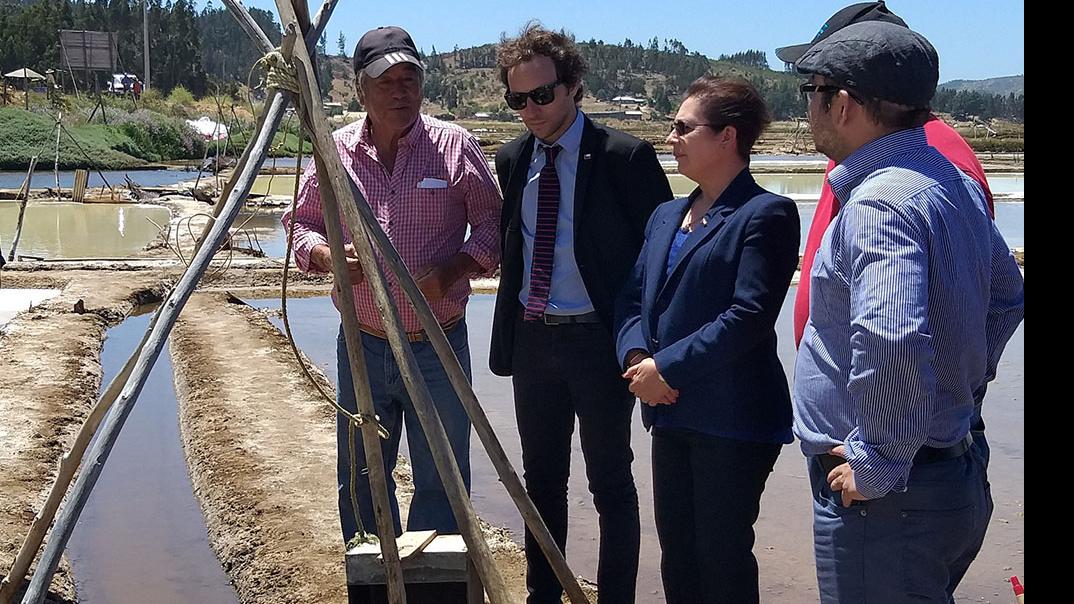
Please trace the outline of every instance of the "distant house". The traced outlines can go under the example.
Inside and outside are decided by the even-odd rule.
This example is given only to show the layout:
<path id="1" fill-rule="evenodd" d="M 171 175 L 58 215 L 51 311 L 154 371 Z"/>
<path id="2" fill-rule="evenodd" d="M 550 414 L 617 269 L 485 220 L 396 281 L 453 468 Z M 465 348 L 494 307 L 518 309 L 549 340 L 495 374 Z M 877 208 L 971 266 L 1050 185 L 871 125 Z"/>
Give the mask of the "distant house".
<path id="1" fill-rule="evenodd" d="M 639 120 L 644 119 L 644 113 L 639 110 L 628 110 L 624 112 L 624 119 L 631 120 Z"/>
<path id="2" fill-rule="evenodd" d="M 474 120 L 475 119 L 479 119 L 486 120 L 491 119 L 491 115 L 487 112 L 478 112 L 473 115 Z"/>
<path id="3" fill-rule="evenodd" d="M 621 95 L 613 98 L 611 102 L 619 104 L 621 107 L 630 106 L 641 106 L 647 104 L 647 99 Z"/>

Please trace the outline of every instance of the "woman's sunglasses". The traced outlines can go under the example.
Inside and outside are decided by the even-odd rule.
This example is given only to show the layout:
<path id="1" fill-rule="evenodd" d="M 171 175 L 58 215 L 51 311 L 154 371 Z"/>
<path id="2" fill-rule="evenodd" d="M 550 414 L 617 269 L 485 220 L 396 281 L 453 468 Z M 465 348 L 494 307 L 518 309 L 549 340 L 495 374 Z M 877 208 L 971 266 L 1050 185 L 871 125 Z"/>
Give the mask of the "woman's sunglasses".
<path id="1" fill-rule="evenodd" d="M 553 101 L 555 97 L 555 88 L 563 82 L 557 81 L 536 88 L 528 92 L 513 92 L 509 91 L 504 94 L 505 101 L 510 108 L 517 111 L 525 108 L 527 104 L 527 100 L 531 99 L 538 105 L 542 106 L 547 105 Z"/>

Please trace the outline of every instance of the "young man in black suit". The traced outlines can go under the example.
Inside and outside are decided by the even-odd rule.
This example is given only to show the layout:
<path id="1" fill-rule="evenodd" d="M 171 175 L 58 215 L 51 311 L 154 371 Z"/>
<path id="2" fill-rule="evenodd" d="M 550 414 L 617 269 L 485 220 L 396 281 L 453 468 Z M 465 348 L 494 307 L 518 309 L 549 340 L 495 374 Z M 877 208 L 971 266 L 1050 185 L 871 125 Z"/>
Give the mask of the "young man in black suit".
<path id="1" fill-rule="evenodd" d="M 577 415 L 590 490 L 600 519 L 600 549 L 597 581 L 601 602 L 634 602 L 640 535 L 637 492 L 631 471 L 630 426 L 634 400 L 619 372 L 613 332 L 614 301 L 640 251 L 647 221 L 657 205 L 672 198 L 670 187 L 651 145 L 626 134 L 594 124 L 579 108 L 586 63 L 569 37 L 530 24 L 517 39 L 503 40 L 497 56 L 507 104 L 518 113 L 530 132 L 504 146 L 496 155 L 497 174 L 505 200 L 501 217 L 502 267 L 493 325 L 490 366 L 495 374 L 513 377 L 514 399 L 528 492 L 562 550 L 567 536 L 567 493 L 572 435 Z M 529 531 L 526 536 L 528 603 L 559 603 L 562 589 Z"/>

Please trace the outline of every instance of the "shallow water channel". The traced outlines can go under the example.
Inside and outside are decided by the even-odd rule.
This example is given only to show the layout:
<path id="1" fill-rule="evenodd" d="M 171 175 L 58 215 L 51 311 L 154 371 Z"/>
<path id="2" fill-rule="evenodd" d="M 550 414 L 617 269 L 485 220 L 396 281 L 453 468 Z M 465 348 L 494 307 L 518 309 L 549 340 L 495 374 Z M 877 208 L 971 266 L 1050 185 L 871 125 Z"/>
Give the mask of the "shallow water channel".
<path id="1" fill-rule="evenodd" d="M 208 542 L 204 517 L 194 495 L 180 439 L 176 399 L 168 350 L 162 351 L 137 402 L 131 412 L 69 541 L 67 552 L 71 562 L 78 599 L 81 604 L 175 604 L 198 603 L 225 604 L 238 602 L 233 590 Z M 150 313 L 130 318 L 108 331 L 101 358 L 104 372 L 101 390 L 118 373 L 149 325 Z"/>

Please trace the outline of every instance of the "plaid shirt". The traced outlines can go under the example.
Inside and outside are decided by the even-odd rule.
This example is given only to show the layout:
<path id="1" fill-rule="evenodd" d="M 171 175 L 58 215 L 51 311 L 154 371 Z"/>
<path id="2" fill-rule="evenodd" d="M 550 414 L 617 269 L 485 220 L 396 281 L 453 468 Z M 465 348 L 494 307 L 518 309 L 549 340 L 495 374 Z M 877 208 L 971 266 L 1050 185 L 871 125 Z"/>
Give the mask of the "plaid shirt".
<path id="1" fill-rule="evenodd" d="M 379 223 L 413 275 L 446 261 L 459 252 L 468 254 L 488 273 L 492 273 L 500 259 L 498 223 L 502 199 L 488 164 L 475 138 L 461 127 L 421 115 L 408 134 L 400 140 L 393 172 L 389 173 L 379 159 L 365 119 L 344 127 L 333 134 L 339 154 L 350 177 L 368 201 Z M 319 271 L 309 263 L 314 246 L 327 243 L 316 169 L 312 162 L 303 175 L 295 205 L 281 218 L 286 226 L 293 223 L 295 232 L 294 255 L 299 268 L 305 271 Z M 467 278 L 455 283 L 441 300 L 429 304 L 441 323 L 463 316 L 471 289 Z M 354 287 L 356 311 L 360 323 L 379 329 L 384 329 L 367 280 Z M 420 323 L 402 290 L 386 266 L 382 263 L 392 293 L 400 312 L 404 328 L 409 332 L 420 331 Z M 343 224 L 345 244 L 351 242 L 350 230 Z"/>

